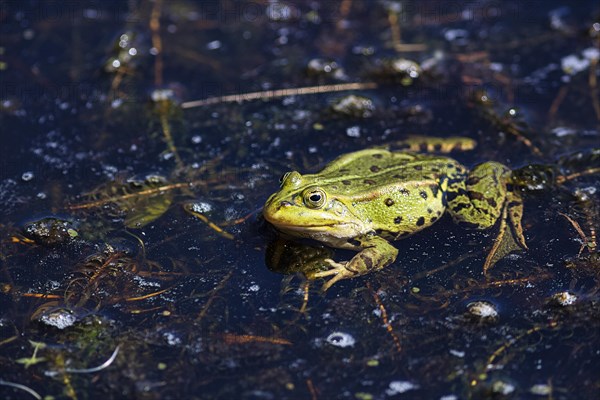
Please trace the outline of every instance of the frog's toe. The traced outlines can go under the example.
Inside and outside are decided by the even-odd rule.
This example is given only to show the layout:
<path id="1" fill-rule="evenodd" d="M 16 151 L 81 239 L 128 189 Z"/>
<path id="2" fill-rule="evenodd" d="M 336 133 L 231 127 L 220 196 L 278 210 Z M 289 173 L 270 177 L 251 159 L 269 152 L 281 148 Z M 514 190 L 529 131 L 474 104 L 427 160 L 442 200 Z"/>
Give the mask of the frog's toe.
<path id="1" fill-rule="evenodd" d="M 343 262 L 337 262 L 331 259 L 324 259 L 323 261 L 330 265 L 330 269 L 323 271 L 310 274 L 312 278 L 320 278 L 339 274 L 346 270 L 347 261 Z"/>
<path id="2" fill-rule="evenodd" d="M 355 275 L 348 275 L 343 272 L 340 269 L 339 273 L 332 278 L 328 280 L 323 284 L 322 288 L 322 292 L 326 292 L 329 288 L 339 281 L 345 279 L 353 277 Z"/>
<path id="3" fill-rule="evenodd" d="M 314 278 L 320 278 L 335 275 L 330 279 L 323 285 L 322 290 L 324 292 L 329 289 L 332 285 L 341 280 L 350 278 L 355 277 L 357 273 L 347 268 L 349 262 L 337 262 L 331 259 L 325 259 L 324 261 L 328 263 L 331 267 L 329 270 L 315 273 L 311 276 Z"/>

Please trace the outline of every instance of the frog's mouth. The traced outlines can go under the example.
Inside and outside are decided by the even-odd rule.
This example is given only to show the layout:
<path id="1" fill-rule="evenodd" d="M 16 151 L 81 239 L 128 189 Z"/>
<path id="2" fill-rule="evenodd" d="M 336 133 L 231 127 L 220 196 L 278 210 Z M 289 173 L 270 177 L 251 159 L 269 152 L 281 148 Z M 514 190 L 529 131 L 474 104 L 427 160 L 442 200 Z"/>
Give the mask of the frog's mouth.
<path id="1" fill-rule="evenodd" d="M 356 223 L 344 222 L 340 222 L 322 223 L 306 225 L 283 223 L 279 222 L 272 224 L 280 231 L 293 234 L 299 236 L 319 237 L 326 236 L 330 236 L 340 238 L 355 237 L 357 233 L 361 231 L 360 227 Z"/>
<path id="2" fill-rule="evenodd" d="M 278 222 L 273 225 L 283 230 L 294 230 L 301 231 L 310 230 L 321 231 L 324 229 L 335 227 L 342 227 L 355 225 L 351 223 L 334 223 L 336 222 L 328 223 L 323 223 L 307 225 L 305 224 L 291 224 Z"/>

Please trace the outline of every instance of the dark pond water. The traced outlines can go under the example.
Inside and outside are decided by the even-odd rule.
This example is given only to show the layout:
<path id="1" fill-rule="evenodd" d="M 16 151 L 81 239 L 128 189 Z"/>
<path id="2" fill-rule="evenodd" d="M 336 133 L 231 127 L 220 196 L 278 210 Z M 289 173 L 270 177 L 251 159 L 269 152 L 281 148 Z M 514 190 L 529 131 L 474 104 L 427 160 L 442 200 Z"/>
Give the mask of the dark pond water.
<path id="1" fill-rule="evenodd" d="M 600 8 L 595 1 L 280 1 L 115 1 L 49 2 L 1 0 L 0 5 L 0 243 L 0 397 L 7 399 L 397 399 L 597 399 L 600 389 L 600 260 L 598 251 L 600 102 L 599 98 Z M 502 237 L 502 224 L 480 232 L 455 225 L 447 215 L 423 231 L 394 243 L 400 254 L 390 268 L 339 282 L 323 294 L 323 280 L 310 280 L 302 273 L 325 266 L 324 258 L 348 259 L 356 253 L 311 242 L 285 241 L 262 218 L 260 210 L 287 170 L 314 173 L 341 154 L 376 146 L 401 147 L 410 134 L 437 137 L 464 136 L 478 141 L 475 149 L 450 154 L 468 168 L 491 159 L 513 168 L 513 187 L 524 199 L 523 225 L 529 250 L 509 254 L 483 273 L 485 259 Z"/>

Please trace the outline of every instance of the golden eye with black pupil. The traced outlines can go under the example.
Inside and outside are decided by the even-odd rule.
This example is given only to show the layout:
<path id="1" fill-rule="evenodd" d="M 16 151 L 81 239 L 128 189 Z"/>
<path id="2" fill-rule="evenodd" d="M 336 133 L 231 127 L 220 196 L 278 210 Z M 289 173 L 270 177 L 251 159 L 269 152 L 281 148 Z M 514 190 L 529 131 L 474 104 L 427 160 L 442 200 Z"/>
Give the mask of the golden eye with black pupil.
<path id="1" fill-rule="evenodd" d="M 319 208 L 325 204 L 326 196 L 322 189 L 310 189 L 305 192 L 303 197 L 305 205 L 310 208 Z"/>

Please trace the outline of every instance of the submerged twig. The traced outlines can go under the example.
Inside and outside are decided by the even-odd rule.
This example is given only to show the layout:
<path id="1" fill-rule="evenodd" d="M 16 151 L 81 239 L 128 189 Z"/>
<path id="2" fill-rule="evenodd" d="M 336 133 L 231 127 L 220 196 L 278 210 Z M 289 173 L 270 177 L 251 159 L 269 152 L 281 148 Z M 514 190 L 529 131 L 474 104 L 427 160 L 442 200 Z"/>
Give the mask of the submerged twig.
<path id="1" fill-rule="evenodd" d="M 528 285 L 532 283 L 542 281 L 551 278 L 553 274 L 547 273 L 538 273 L 534 275 L 520 278 L 505 279 L 485 282 L 484 283 L 478 282 L 475 284 L 470 284 L 465 287 L 460 287 L 442 292 L 440 292 L 440 298 L 444 297 L 449 298 L 460 293 L 466 293 L 478 290 L 486 290 L 492 288 L 497 288 L 507 286 L 513 286 Z M 414 292 L 412 296 L 415 296 Z"/>
<path id="2" fill-rule="evenodd" d="M 565 98 L 567 94 L 569 89 L 568 86 L 564 86 L 560 88 L 560 89 L 552 103 L 550 108 L 548 112 L 548 118 L 549 120 L 553 120 L 560 106 Z"/>
<path id="3" fill-rule="evenodd" d="M 402 350 L 401 342 L 398 336 L 394 331 L 392 326 L 389 321 L 386 309 L 377 292 L 372 289 L 371 285 L 367 281 L 366 285 L 373 297 L 375 302 L 380 310 L 381 316 L 382 321 L 388 333 L 392 338 L 395 347 L 397 352 L 400 353 Z"/>
<path id="4" fill-rule="evenodd" d="M 169 121 L 166 114 L 168 113 L 164 109 L 164 107 L 160 107 L 159 112 L 159 117 L 164 138 L 165 141 L 169 150 L 173 155 L 175 159 L 178 169 L 183 169 L 184 164 L 179 154 L 172 135 L 170 126 Z"/>
<path id="5" fill-rule="evenodd" d="M 590 62 L 588 80 L 589 85 L 590 89 L 590 95 L 592 100 L 592 104 L 596 115 L 597 120 L 600 121 L 600 102 L 597 83 L 596 70 L 598 65 L 598 58 L 592 58 Z"/>
<path id="6" fill-rule="evenodd" d="M 211 290 L 209 298 L 195 320 L 196 322 L 201 320 L 206 314 L 211 305 L 214 301 L 218 292 L 225 286 L 226 282 L 230 279 L 233 274 L 233 271 L 229 271 L 229 273 L 225 275 L 219 284 L 215 288 Z"/>
<path id="7" fill-rule="evenodd" d="M 509 348 L 519 341 L 528 336 L 545 328 L 541 326 L 537 326 L 529 329 L 522 334 L 510 340 L 502 345 L 493 352 L 488 358 L 485 366 L 487 370 L 492 369 L 494 361 L 503 353 Z M 556 322 L 552 322 L 551 327 L 556 326 Z"/>
<path id="8" fill-rule="evenodd" d="M 302 286 L 303 294 L 303 301 L 301 307 L 299 311 L 302 315 L 305 312 L 308 304 L 309 298 L 310 281 L 306 280 Z"/>
<path id="9" fill-rule="evenodd" d="M 438 267 L 437 268 L 425 270 L 416 274 L 411 277 L 411 280 L 414 282 L 423 278 L 427 278 L 431 276 L 448 268 L 453 267 L 457 265 L 470 258 L 477 256 L 479 254 L 472 252 L 474 253 L 467 253 L 463 254 L 457 258 Z"/>
<path id="10" fill-rule="evenodd" d="M 161 0 L 155 0 L 150 19 L 149 24 L 152 35 L 152 44 L 156 53 L 154 58 L 155 62 L 154 67 L 154 84 L 160 87 L 163 83 L 163 70 L 162 47 L 162 41 L 160 33 L 160 17 L 161 17 L 163 1 Z"/>
<path id="11" fill-rule="evenodd" d="M 594 252 L 597 246 L 596 231 L 595 227 L 592 222 L 593 218 L 589 212 L 585 212 L 586 220 L 590 232 L 589 236 L 585 233 L 578 222 L 565 213 L 559 212 L 558 214 L 564 217 L 572 226 L 577 232 L 579 236 L 581 241 L 581 245 L 578 254 L 579 257 L 586 247 L 590 252 Z"/>
<path id="12" fill-rule="evenodd" d="M 542 152 L 530 139 L 523 135 L 523 133 L 512 124 L 509 123 L 504 126 L 505 131 L 510 134 L 514 136 L 517 140 L 522 143 L 532 151 L 535 155 L 539 156 L 543 156 Z"/>
<path id="13" fill-rule="evenodd" d="M 564 217 L 573 227 L 577 232 L 579 235 L 582 242 L 578 255 L 580 255 L 585 247 L 587 246 L 588 240 L 587 236 L 583 231 L 583 230 L 577 221 L 576 221 L 566 214 L 562 213 L 563 212 L 558 212 L 558 214 Z"/>
<path id="14" fill-rule="evenodd" d="M 309 378 L 306 379 L 306 384 L 308 389 L 311 396 L 311 400 L 318 400 L 317 391 L 311 379 Z"/>
<path id="15" fill-rule="evenodd" d="M 401 29 L 398 14 L 395 10 L 390 7 L 388 10 L 388 22 L 390 26 L 392 38 L 392 44 L 394 49 L 398 52 L 419 52 L 424 51 L 428 48 L 425 44 L 417 43 L 403 43 L 401 37 Z"/>

